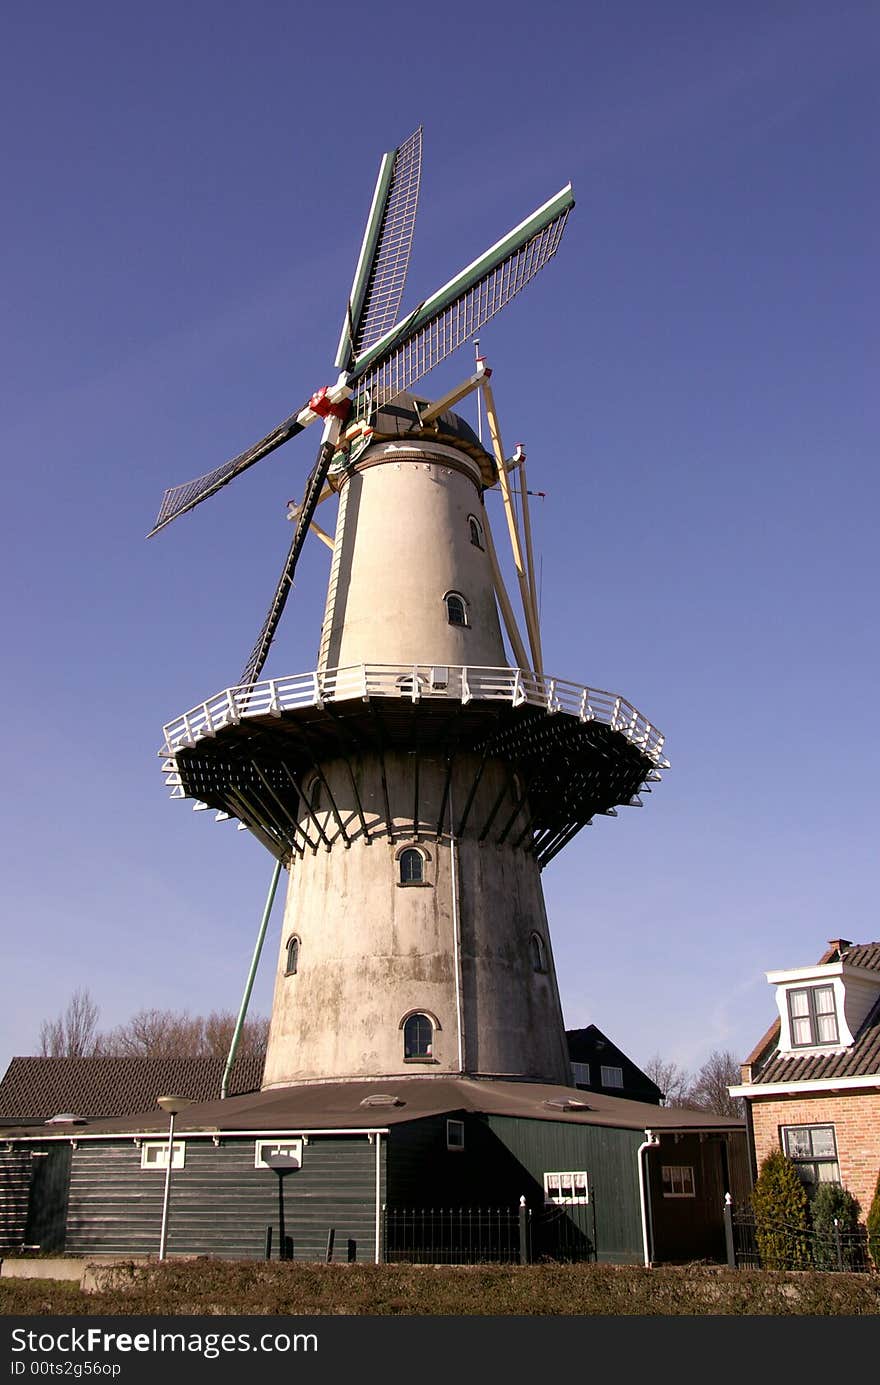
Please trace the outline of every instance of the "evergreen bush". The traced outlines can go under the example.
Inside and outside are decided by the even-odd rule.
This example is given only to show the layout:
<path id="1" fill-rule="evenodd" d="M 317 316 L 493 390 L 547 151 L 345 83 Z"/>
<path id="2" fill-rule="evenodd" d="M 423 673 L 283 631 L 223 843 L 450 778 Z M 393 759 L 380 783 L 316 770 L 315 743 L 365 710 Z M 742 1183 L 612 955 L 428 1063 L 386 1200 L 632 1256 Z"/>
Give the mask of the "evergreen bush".
<path id="1" fill-rule="evenodd" d="M 809 1243 L 809 1199 L 794 1164 L 780 1149 L 774 1149 L 763 1159 L 751 1197 L 756 1226 L 756 1239 L 763 1270 L 804 1269 L 811 1265 Z"/>
<path id="2" fill-rule="evenodd" d="M 866 1221 L 868 1244 L 868 1248 L 876 1269 L 880 1271 L 880 1173 L 878 1173 L 877 1183 Z"/>
<path id="3" fill-rule="evenodd" d="M 823 1183 L 817 1188 L 810 1207 L 813 1233 L 813 1255 L 815 1267 L 820 1270 L 853 1269 L 859 1265 L 861 1248 L 857 1240 L 860 1205 L 852 1194 L 836 1183 Z"/>

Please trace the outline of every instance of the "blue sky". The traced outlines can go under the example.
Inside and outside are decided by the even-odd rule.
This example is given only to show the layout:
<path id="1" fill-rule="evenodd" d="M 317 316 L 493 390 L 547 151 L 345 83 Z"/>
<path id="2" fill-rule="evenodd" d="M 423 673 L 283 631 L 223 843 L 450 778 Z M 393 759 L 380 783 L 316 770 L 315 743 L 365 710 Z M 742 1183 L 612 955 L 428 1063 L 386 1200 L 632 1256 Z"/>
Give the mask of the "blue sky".
<path id="1" fill-rule="evenodd" d="M 313 438 L 297 439 L 172 528 L 145 542 L 163 490 L 239 452 L 327 381 L 380 155 L 424 125 L 422 193 L 405 305 L 411 307 L 571 179 L 577 202 L 557 258 L 482 334 L 506 441 L 526 444 L 539 568 L 547 671 L 624 695 L 665 731 L 672 768 L 645 805 L 586 829 L 545 872 L 544 882 L 567 1025 L 597 1024 L 639 1062 L 656 1052 L 694 1068 L 717 1046 L 745 1056 L 773 1015 L 767 968 L 811 963 L 832 937 L 877 938 L 877 241 L 878 7 L 872 3 L 563 3 L 428 7 L 260 3 L 129 6 L 86 2 L 19 7 L 5 16 L 0 47 L 3 215 L 0 265 L 5 673 L 0 1064 L 36 1049 L 40 1021 L 88 985 L 107 1028 L 142 1007 L 237 1010 L 272 866 L 249 835 L 167 799 L 157 757 L 163 723 L 236 680 L 258 630 L 290 537 L 285 515 L 312 462 Z M 312 541 L 265 672 L 294 673 L 314 668 L 328 553 Z M 254 1009 L 268 1011 L 280 908 L 255 987 Z M 424 381 L 436 395 L 468 372 L 468 349 Z"/>

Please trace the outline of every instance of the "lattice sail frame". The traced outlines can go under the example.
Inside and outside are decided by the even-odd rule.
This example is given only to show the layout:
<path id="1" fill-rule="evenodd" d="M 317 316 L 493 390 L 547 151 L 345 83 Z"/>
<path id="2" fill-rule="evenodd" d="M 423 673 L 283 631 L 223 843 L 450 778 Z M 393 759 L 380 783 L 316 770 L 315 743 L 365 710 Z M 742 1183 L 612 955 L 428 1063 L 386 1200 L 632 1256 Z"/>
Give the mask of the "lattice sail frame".
<path id="1" fill-rule="evenodd" d="M 383 161 L 350 298 L 349 310 L 336 359 L 338 369 L 344 369 L 382 337 L 396 323 L 409 264 L 420 187 L 422 131 L 420 126 L 396 151 L 388 175 Z M 372 227 L 374 209 L 379 229 Z M 354 324 L 354 341 L 350 332 Z"/>
<path id="2" fill-rule="evenodd" d="M 355 411 L 360 417 L 406 390 L 472 337 L 482 326 L 506 305 L 556 253 L 573 203 L 570 186 L 504 239 L 418 308 L 412 315 L 355 362 L 351 378 L 357 381 Z"/>

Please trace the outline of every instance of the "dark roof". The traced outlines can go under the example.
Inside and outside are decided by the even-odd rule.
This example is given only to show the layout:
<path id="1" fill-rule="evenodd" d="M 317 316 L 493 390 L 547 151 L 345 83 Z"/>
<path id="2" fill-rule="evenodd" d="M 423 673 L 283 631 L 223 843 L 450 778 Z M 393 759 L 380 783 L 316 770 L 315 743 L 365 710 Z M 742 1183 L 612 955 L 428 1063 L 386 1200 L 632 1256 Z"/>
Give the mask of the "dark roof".
<path id="1" fill-rule="evenodd" d="M 226 1060 L 222 1058 L 178 1058 L 100 1057 L 84 1058 L 14 1057 L 0 1084 L 0 1125 L 36 1124 L 61 1113 L 74 1114 L 89 1119 L 125 1115 L 149 1109 L 160 1094 L 175 1093 L 202 1102 L 219 1096 Z M 228 1090 L 232 1095 L 260 1089 L 264 1060 L 262 1056 L 240 1058 L 233 1066 Z"/>
<path id="2" fill-rule="evenodd" d="M 595 1025 L 591 1024 L 585 1028 L 565 1031 L 570 1061 L 590 1064 L 591 1081 L 587 1083 L 576 1083 L 580 1090 L 622 1094 L 631 1099 L 659 1104 L 665 1094 L 646 1074 Z M 623 1088 L 604 1088 L 600 1080 L 602 1065 L 622 1068 Z"/>
<path id="3" fill-rule="evenodd" d="M 877 1000 L 854 1036 L 854 1043 L 846 1049 L 820 1054 L 780 1054 L 777 1049 L 780 1027 L 778 1018 L 746 1062 L 753 1065 L 751 1086 L 861 1076 L 880 1075 L 880 993 Z M 824 965 L 838 962 L 880 972 L 880 941 L 861 944 L 832 945 L 816 965 Z"/>
<path id="4" fill-rule="evenodd" d="M 703 1111 L 648 1106 L 643 1102 L 581 1092 L 574 1088 L 535 1083 L 487 1079 L 426 1077 L 303 1083 L 195 1105 L 177 1115 L 177 1129 L 183 1132 L 275 1133 L 304 1131 L 376 1129 L 438 1114 L 466 1112 L 632 1129 L 666 1131 L 742 1131 L 743 1121 Z M 77 1139 L 97 1134 L 164 1134 L 168 1123 L 152 1099 L 143 1113 L 77 1127 Z M 376 1099 L 385 1096 L 392 1098 L 385 1104 Z M 56 1126 L 51 1133 L 65 1133 Z M 47 1135 L 45 1126 L 37 1133 Z"/>

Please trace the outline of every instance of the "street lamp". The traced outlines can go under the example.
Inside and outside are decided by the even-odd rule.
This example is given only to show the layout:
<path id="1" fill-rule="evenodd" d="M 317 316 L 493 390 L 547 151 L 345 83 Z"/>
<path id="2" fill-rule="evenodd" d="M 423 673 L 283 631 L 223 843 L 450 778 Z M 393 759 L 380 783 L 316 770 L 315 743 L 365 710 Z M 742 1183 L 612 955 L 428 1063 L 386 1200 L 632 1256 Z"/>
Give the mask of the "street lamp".
<path id="1" fill-rule="evenodd" d="M 286 1249 L 283 1185 L 284 1176 L 301 1167 L 300 1159 L 294 1154 L 279 1150 L 265 1158 L 264 1162 L 278 1175 L 279 1258 L 283 1260 L 287 1258 Z"/>
<path id="2" fill-rule="evenodd" d="M 157 1096 L 157 1104 L 170 1115 L 165 1181 L 159 1251 L 158 1256 L 159 1261 L 166 1259 L 166 1250 L 171 1171 L 173 1155 L 173 1141 L 175 1116 L 193 1104 L 190 1098 L 177 1094 Z"/>

